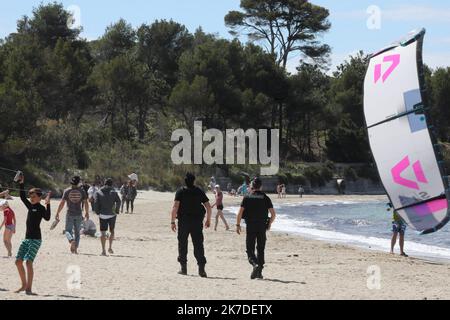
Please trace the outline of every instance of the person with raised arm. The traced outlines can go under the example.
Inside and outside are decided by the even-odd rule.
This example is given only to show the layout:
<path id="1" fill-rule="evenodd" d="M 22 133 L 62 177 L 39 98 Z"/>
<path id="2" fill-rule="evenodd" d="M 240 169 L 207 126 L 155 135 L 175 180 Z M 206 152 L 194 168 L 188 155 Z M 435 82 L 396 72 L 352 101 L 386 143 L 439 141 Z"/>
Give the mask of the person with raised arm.
<path id="1" fill-rule="evenodd" d="M 26 235 L 20 246 L 16 259 L 16 264 L 22 285 L 15 293 L 26 292 L 27 295 L 33 295 L 32 289 L 34 277 L 34 262 L 42 243 L 42 238 L 40 226 L 43 219 L 46 221 L 50 221 L 51 216 L 50 199 L 51 194 L 49 192 L 45 200 L 45 206 L 41 204 L 43 193 L 41 189 L 33 188 L 28 191 L 29 201 L 26 194 L 24 182 L 25 180 L 23 173 L 18 181 L 20 185 L 20 198 L 28 210 L 26 225 Z M 24 261 L 26 264 L 26 271 L 24 267 Z"/>

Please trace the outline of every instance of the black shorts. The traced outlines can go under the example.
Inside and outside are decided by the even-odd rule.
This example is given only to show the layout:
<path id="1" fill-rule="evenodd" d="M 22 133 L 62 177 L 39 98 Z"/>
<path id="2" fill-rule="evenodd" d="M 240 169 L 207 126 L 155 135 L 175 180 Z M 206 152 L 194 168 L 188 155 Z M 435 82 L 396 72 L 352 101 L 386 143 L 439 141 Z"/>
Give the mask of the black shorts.
<path id="1" fill-rule="evenodd" d="M 219 211 L 223 211 L 224 210 L 224 206 L 222 205 L 218 205 L 217 208 Z"/>
<path id="2" fill-rule="evenodd" d="M 108 227 L 111 232 L 115 230 L 115 226 L 117 218 L 117 216 L 114 217 L 109 219 L 100 219 L 100 230 L 101 232 L 105 232 L 108 231 Z"/>

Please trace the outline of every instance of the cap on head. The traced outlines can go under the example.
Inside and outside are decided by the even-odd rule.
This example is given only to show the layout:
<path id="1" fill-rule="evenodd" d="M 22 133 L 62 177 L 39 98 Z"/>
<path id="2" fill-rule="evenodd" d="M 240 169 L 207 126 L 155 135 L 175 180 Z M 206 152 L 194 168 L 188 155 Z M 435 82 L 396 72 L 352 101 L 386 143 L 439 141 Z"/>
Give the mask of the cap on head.
<path id="1" fill-rule="evenodd" d="M 259 177 L 255 177 L 252 182 L 251 185 L 253 189 L 257 190 L 261 189 L 262 185 L 262 181 Z"/>
<path id="2" fill-rule="evenodd" d="M 80 184 L 81 180 L 82 179 L 78 176 L 74 176 L 71 180 L 71 185 L 76 186 Z"/>
<path id="3" fill-rule="evenodd" d="M 107 178 L 105 181 L 105 185 L 107 186 L 111 186 L 109 187 L 113 186 L 113 179 L 111 178 Z"/>
<path id="4" fill-rule="evenodd" d="M 220 189 L 220 185 L 216 185 L 215 187 L 216 189 Z"/>
<path id="5" fill-rule="evenodd" d="M 7 200 L 0 200 L 0 209 L 4 209 L 9 207 L 9 204 Z"/>

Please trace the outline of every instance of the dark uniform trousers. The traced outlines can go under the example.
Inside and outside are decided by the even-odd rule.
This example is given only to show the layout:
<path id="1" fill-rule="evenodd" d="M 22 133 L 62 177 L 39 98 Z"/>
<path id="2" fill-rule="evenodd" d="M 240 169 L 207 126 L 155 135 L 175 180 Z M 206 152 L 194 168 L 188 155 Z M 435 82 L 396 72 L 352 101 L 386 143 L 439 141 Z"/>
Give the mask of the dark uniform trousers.
<path id="1" fill-rule="evenodd" d="M 262 224 L 258 224 L 254 225 L 248 224 L 247 227 L 247 232 L 246 243 L 248 259 L 251 265 L 257 265 L 263 267 L 265 263 L 265 250 L 267 238 L 266 234 L 267 230 L 266 226 Z M 255 252 L 255 246 L 256 248 L 256 255 Z"/>
<path id="2" fill-rule="evenodd" d="M 178 221 L 178 241 L 179 253 L 178 262 L 181 264 L 187 264 L 188 245 L 188 241 L 189 235 L 191 236 L 194 248 L 194 255 L 196 259 L 199 266 L 203 266 L 206 265 L 207 261 L 205 257 L 204 245 L 203 224 L 203 220 L 193 219 L 183 219 Z"/>

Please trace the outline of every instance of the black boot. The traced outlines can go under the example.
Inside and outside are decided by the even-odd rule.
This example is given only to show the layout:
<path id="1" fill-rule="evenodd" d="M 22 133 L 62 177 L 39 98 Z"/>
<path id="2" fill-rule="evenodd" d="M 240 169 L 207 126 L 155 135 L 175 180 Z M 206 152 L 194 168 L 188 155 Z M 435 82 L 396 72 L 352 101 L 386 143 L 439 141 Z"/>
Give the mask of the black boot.
<path id="1" fill-rule="evenodd" d="M 181 275 L 186 276 L 187 274 L 187 264 L 181 264 L 181 269 L 178 274 Z"/>
<path id="2" fill-rule="evenodd" d="M 254 280 L 258 278 L 259 270 L 259 266 L 257 264 L 253 264 L 253 270 L 251 276 L 251 280 Z"/>
<path id="3" fill-rule="evenodd" d="M 203 278 L 207 278 L 208 277 L 205 269 L 205 265 L 200 265 L 199 268 L 199 276 Z"/>
<path id="4" fill-rule="evenodd" d="M 262 279 L 260 280 L 264 279 L 262 272 L 264 268 L 265 267 L 258 267 L 257 273 L 256 275 L 256 279 Z"/>

